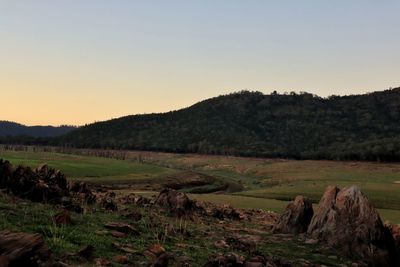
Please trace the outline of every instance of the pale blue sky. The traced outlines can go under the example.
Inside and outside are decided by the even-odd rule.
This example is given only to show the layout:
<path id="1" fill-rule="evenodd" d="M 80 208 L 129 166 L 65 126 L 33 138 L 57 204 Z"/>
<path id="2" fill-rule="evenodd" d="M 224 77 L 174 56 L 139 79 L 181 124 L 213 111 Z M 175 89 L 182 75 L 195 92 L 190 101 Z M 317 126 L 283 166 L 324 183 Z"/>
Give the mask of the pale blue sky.
<path id="1" fill-rule="evenodd" d="M 273 91 L 306 91 L 325 96 L 333 94 L 355 94 L 400 86 L 400 1 L 300 0 L 285 1 L 225 0 L 140 1 L 72 0 L 0 0 L 0 88 L 3 99 L 9 99 L 0 108 L 3 119 L 13 120 L 28 124 L 81 124 L 130 114 L 166 111 L 188 106 L 203 99 L 243 89 L 256 90 L 266 93 Z"/>

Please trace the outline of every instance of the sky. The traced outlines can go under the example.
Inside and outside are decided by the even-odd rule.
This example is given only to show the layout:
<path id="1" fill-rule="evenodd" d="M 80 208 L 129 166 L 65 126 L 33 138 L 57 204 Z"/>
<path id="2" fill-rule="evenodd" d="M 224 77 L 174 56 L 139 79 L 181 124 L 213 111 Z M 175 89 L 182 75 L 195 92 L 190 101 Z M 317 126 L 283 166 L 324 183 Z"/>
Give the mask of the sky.
<path id="1" fill-rule="evenodd" d="M 134 114 L 171 111 L 189 106 L 204 99 L 245 89 L 269 93 L 275 90 L 279 92 L 306 91 L 320 96 L 358 94 L 400 86 L 400 1 L 394 0 L 377 1 L 373 0 L 281 0 L 277 1 L 247 0 L 154 0 L 150 1 L 120 0 L 0 0 L 0 120 L 15 121 L 29 125 L 79 125 Z"/>

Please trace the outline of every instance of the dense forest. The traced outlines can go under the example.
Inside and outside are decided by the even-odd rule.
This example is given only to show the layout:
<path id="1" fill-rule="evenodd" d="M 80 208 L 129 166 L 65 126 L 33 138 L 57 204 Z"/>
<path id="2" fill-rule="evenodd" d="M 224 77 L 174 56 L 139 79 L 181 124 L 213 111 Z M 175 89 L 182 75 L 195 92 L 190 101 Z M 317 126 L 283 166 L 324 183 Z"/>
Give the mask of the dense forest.
<path id="1" fill-rule="evenodd" d="M 294 93 L 265 95 L 259 92 L 244 91 L 212 98 L 198 103 L 188 108 L 161 114 L 133 115 L 83 126 L 61 137 L 52 139 L 36 139 L 26 140 L 26 143 L 35 143 L 87 148 L 126 149 L 214 154 L 305 159 L 373 160 L 382 161 L 400 161 L 400 88 L 388 90 L 361 95 L 321 97 L 307 93 Z M 24 141 L 15 139 L 11 141 L 16 143 Z"/>
<path id="2" fill-rule="evenodd" d="M 19 136 L 42 137 L 52 137 L 57 136 L 64 135 L 77 128 L 76 127 L 68 126 L 61 126 L 57 127 L 51 126 L 28 126 L 13 122 L 7 121 L 0 121 L 0 137 L 15 136 Z"/>

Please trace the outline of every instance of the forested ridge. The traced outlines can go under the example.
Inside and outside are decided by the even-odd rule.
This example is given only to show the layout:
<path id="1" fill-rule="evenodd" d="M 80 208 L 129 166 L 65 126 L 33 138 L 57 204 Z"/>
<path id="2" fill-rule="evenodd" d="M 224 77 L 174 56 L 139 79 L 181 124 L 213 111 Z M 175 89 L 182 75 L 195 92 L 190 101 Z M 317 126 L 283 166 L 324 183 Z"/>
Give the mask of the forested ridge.
<path id="1" fill-rule="evenodd" d="M 132 149 L 177 152 L 192 152 L 197 153 L 311 159 L 343 159 L 366 160 L 383 160 L 387 161 L 400 160 L 400 88 L 360 95 L 321 97 L 306 93 L 273 94 L 265 95 L 259 92 L 244 91 L 212 98 L 198 103 L 188 108 L 161 114 L 135 115 L 87 125 L 76 130 L 58 140 L 59 144 L 76 147 L 95 148 Z"/>
<path id="2" fill-rule="evenodd" d="M 0 121 L 0 137 L 15 136 L 20 136 L 43 137 L 52 137 L 57 136 L 64 135 L 73 130 L 77 127 L 63 125 L 58 127 L 50 126 L 28 126 L 13 122 L 7 121 Z"/>
<path id="3" fill-rule="evenodd" d="M 36 138 L 16 137 L 0 140 L 4 143 L 42 144 L 84 148 L 129 149 L 186 153 L 223 154 L 228 155 L 309 159 L 369 160 L 388 161 L 400 161 L 400 88 L 388 90 L 361 95 L 321 97 L 307 93 L 294 93 L 265 95 L 259 92 L 242 91 L 205 100 L 185 109 L 158 114 L 133 115 L 83 126 L 61 137 L 51 138 Z"/>

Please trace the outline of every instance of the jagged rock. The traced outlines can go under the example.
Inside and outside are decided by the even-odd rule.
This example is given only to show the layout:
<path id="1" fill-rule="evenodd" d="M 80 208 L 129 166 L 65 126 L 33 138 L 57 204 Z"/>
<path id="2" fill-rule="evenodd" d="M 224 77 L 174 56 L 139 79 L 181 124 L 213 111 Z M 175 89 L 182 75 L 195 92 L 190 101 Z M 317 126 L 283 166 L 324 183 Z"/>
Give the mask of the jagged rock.
<path id="1" fill-rule="evenodd" d="M 100 204 L 105 210 L 110 211 L 117 211 L 118 209 L 118 207 L 114 200 L 115 198 L 115 193 L 113 192 L 108 192 L 102 199 Z"/>
<path id="2" fill-rule="evenodd" d="M 340 190 L 336 187 L 330 186 L 326 190 L 319 204 L 318 208 L 311 221 L 307 233 L 308 238 L 316 239 L 325 244 L 340 250 L 345 254 L 351 257 L 355 257 L 366 262 L 369 266 L 398 266 L 398 261 L 394 246 L 394 240 L 388 229 L 383 224 L 377 212 L 367 198 L 361 192 L 359 188 L 354 186 Z"/>
<path id="3" fill-rule="evenodd" d="M 122 233 L 129 234 L 139 235 L 140 234 L 132 225 L 120 222 L 109 222 L 105 224 L 104 227 L 108 229 L 117 231 Z"/>
<path id="4" fill-rule="evenodd" d="M 167 210 L 172 214 L 179 216 L 186 215 L 192 213 L 194 206 L 194 202 L 188 198 L 186 194 L 170 189 L 165 189 L 160 192 L 155 201 L 155 204 L 166 209 Z"/>
<path id="5" fill-rule="evenodd" d="M 44 202 L 56 204 L 61 204 L 65 209 L 78 212 L 83 212 L 82 207 L 76 202 L 80 202 L 84 201 L 89 204 L 94 203 L 96 198 L 95 196 L 85 183 L 79 183 L 73 182 L 68 185 L 66 178 L 60 171 L 50 168 L 45 164 L 40 166 L 34 170 L 29 167 L 18 166 L 15 170 L 8 161 L 4 161 L 0 159 L 0 188 L 4 189 L 8 192 L 13 194 L 18 197 L 28 199 L 37 202 Z M 77 201 L 77 199 L 83 200 L 81 201 Z"/>
<path id="6" fill-rule="evenodd" d="M 314 213 L 311 201 L 303 196 L 297 196 L 294 201 L 289 203 L 284 212 L 279 216 L 278 220 L 273 229 L 273 232 L 277 233 L 294 234 L 298 234 L 306 232 Z"/>
<path id="7" fill-rule="evenodd" d="M 17 196 L 23 198 L 38 202 L 60 203 L 63 196 L 69 195 L 65 176 L 60 172 L 48 167 L 47 165 L 43 165 L 34 170 L 28 167 L 19 166 L 15 170 L 8 161 L 0 160 L 0 188 L 3 188 Z"/>
<path id="8" fill-rule="evenodd" d="M 86 183 L 82 182 L 70 182 L 68 187 L 69 187 L 70 192 L 76 197 L 89 204 L 92 204 L 96 202 L 96 197 L 90 189 Z"/>
<path id="9" fill-rule="evenodd" d="M 2 267 L 13 266 L 37 266 L 39 261 L 43 261 L 49 257 L 49 251 L 44 244 L 44 240 L 41 235 L 37 234 L 17 233 L 6 231 L 0 231 L 0 262 Z"/>

